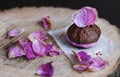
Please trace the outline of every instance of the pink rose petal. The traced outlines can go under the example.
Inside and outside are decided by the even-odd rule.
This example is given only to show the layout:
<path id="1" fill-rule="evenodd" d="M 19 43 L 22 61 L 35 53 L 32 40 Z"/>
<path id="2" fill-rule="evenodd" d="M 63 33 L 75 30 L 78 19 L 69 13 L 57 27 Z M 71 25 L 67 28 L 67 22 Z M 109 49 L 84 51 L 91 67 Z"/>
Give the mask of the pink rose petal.
<path id="1" fill-rule="evenodd" d="M 96 9 L 91 7 L 85 7 L 81 8 L 78 12 L 76 12 L 72 15 L 72 19 L 77 26 L 79 27 L 83 27 L 92 25 L 96 20 L 98 16 L 98 13 Z"/>
<path id="2" fill-rule="evenodd" d="M 59 49 L 58 49 L 54 46 L 53 46 L 50 51 L 49 54 L 49 55 L 53 57 L 54 56 L 61 55 L 62 53 L 63 52 Z"/>
<path id="3" fill-rule="evenodd" d="M 18 45 L 14 46 L 13 46 L 9 48 L 8 57 L 10 58 L 14 58 L 19 57 L 25 55 L 25 54 L 22 48 Z"/>
<path id="4" fill-rule="evenodd" d="M 52 57 L 59 55 L 63 54 L 62 53 L 62 51 L 54 46 L 52 43 L 48 43 L 46 47 L 47 47 L 48 54 Z"/>
<path id="5" fill-rule="evenodd" d="M 86 6 L 85 8 L 92 10 L 95 14 L 96 18 L 98 17 L 98 13 L 96 9 L 97 8 L 91 8 L 93 7 Z"/>
<path id="6" fill-rule="evenodd" d="M 74 52 L 77 57 L 78 60 L 80 64 L 86 64 L 91 63 L 91 56 L 89 55 L 84 51 L 81 51 L 77 53 Z"/>
<path id="7" fill-rule="evenodd" d="M 88 55 L 85 51 L 81 51 L 77 53 L 73 52 L 74 54 L 77 58 L 79 62 L 79 64 L 73 65 L 73 68 L 79 71 L 87 70 L 90 71 L 98 71 L 106 67 L 107 65 L 108 67 L 108 62 L 103 60 L 102 58 L 98 56 L 93 58 L 92 59 L 90 55 Z"/>
<path id="8" fill-rule="evenodd" d="M 81 71 L 83 71 L 89 68 L 87 67 L 89 66 L 85 65 L 80 64 L 82 65 L 79 64 L 77 65 L 73 65 L 73 68 L 76 70 Z"/>
<path id="9" fill-rule="evenodd" d="M 23 47 L 26 54 L 26 57 L 28 60 L 36 58 L 37 56 L 33 51 L 31 42 L 27 42 L 24 46 L 25 47 Z"/>
<path id="10" fill-rule="evenodd" d="M 33 42 L 37 39 L 38 40 L 43 40 L 43 41 L 47 39 L 47 37 L 41 30 L 37 30 L 37 31 L 31 33 L 28 37 L 31 42 Z"/>
<path id="11" fill-rule="evenodd" d="M 46 46 L 44 41 L 34 40 L 34 42 L 32 44 L 33 51 L 39 56 L 44 56 L 48 54 L 48 51 L 46 51 Z"/>
<path id="12" fill-rule="evenodd" d="M 28 42 L 28 39 L 18 39 L 19 43 L 19 46 L 20 44 L 23 48 Z"/>
<path id="13" fill-rule="evenodd" d="M 47 30 L 51 29 L 52 27 L 51 20 L 50 22 L 50 17 L 48 16 L 44 17 L 41 19 L 41 20 L 43 24 L 44 29 Z"/>
<path id="14" fill-rule="evenodd" d="M 94 57 L 96 58 L 92 58 L 93 63 L 89 66 L 88 71 L 98 71 L 106 67 L 107 65 L 108 67 L 108 62 L 103 60 L 101 57 Z"/>
<path id="15" fill-rule="evenodd" d="M 27 55 L 25 55 L 28 60 L 31 59 L 33 59 L 37 57 L 37 55 L 33 52 L 32 45 L 32 44 L 29 40 L 25 39 L 19 39 L 19 44 L 23 47 L 24 51 L 26 54 Z"/>
<path id="16" fill-rule="evenodd" d="M 54 73 L 54 68 L 52 64 L 52 61 L 41 65 L 40 65 L 38 69 L 37 68 L 37 73 L 38 75 L 48 77 L 52 77 Z"/>
<path id="17" fill-rule="evenodd" d="M 18 36 L 23 33 L 24 30 L 22 29 L 14 29 L 8 32 L 8 37 L 11 37 Z"/>
<path id="18" fill-rule="evenodd" d="M 61 55 L 61 50 L 53 50 L 49 52 L 49 55 L 52 57 L 59 55 Z"/>

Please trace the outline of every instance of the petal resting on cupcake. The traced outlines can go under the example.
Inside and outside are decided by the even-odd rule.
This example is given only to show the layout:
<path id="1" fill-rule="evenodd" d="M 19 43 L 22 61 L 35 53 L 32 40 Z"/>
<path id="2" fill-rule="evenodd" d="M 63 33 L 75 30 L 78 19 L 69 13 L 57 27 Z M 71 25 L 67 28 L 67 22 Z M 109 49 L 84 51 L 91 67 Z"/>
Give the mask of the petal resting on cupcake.
<path id="1" fill-rule="evenodd" d="M 92 25 L 96 20 L 98 16 L 98 13 L 96 9 L 91 7 L 84 7 L 82 8 L 78 11 L 73 14 L 72 17 L 73 22 L 79 27 L 83 27 Z"/>

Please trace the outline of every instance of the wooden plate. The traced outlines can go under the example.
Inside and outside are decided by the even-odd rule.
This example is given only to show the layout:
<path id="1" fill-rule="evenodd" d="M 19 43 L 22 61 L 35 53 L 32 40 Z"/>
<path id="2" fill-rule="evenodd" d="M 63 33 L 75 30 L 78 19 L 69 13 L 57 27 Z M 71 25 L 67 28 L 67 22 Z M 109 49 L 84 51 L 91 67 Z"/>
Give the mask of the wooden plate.
<path id="1" fill-rule="evenodd" d="M 41 18 L 45 16 L 50 16 L 53 24 L 56 28 L 59 28 L 70 24 L 71 20 L 71 16 L 74 11 L 77 11 L 75 10 L 74 10 L 66 8 L 62 8 L 44 7 L 38 7 L 40 8 L 33 7 L 29 8 L 25 7 L 26 8 L 16 8 L 0 12 L 0 76 L 3 77 L 38 77 L 35 73 L 38 66 L 49 61 L 53 61 L 53 64 L 55 68 L 55 72 L 53 77 L 107 77 L 107 76 L 115 71 L 119 63 L 120 51 L 119 53 L 120 47 L 120 40 L 119 31 L 115 25 L 111 25 L 107 20 L 101 18 L 96 22 L 100 27 L 102 31 L 103 35 L 104 35 L 110 40 L 117 45 L 118 45 L 118 47 L 111 56 L 110 55 L 107 59 L 109 62 L 110 63 L 108 67 L 100 71 L 96 72 L 83 72 L 81 73 L 73 69 L 71 64 L 67 57 L 64 54 L 60 56 L 52 57 L 47 56 L 28 61 L 23 57 L 14 59 L 8 59 L 7 54 L 8 48 L 13 45 L 18 41 L 18 38 L 27 38 L 28 35 L 32 32 L 39 29 L 43 30 L 48 36 L 49 37 L 48 41 L 51 41 L 56 44 L 53 38 L 48 35 L 47 33 L 48 32 L 44 30 L 40 22 Z M 7 34 L 8 31 L 13 29 L 25 29 L 25 31 L 21 36 L 8 39 L 6 38 Z"/>

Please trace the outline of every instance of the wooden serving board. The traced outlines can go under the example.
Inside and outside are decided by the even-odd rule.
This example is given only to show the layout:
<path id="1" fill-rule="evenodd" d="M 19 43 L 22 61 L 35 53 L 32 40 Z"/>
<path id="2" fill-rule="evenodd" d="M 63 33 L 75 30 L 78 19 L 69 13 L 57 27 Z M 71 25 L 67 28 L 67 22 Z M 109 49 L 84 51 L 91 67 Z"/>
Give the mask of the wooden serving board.
<path id="1" fill-rule="evenodd" d="M 119 46 L 114 52 L 112 55 L 107 58 L 106 58 L 109 62 L 110 63 L 108 67 L 100 71 L 96 72 L 83 72 L 81 73 L 73 69 L 71 63 L 67 57 L 63 54 L 61 56 L 51 57 L 47 56 L 39 58 L 32 60 L 27 61 L 24 57 L 13 59 L 8 59 L 7 54 L 8 48 L 13 45 L 18 41 L 18 38 L 26 38 L 30 33 L 39 29 L 43 30 L 48 36 L 49 37 L 48 41 L 51 41 L 57 45 L 52 37 L 47 34 L 47 31 L 44 30 L 40 22 L 41 18 L 45 16 L 50 16 L 52 21 L 53 25 L 54 26 L 58 28 L 62 27 L 71 23 L 71 17 L 72 13 L 76 11 L 76 10 L 69 9 L 65 8 L 60 8 L 46 7 L 42 7 L 38 8 L 34 7 L 29 8 L 25 7 L 26 8 L 16 8 L 8 10 L 2 11 L 0 11 L 0 77 L 40 77 L 37 75 L 35 75 L 36 70 L 38 67 L 40 65 L 47 62 L 52 61 L 55 68 L 55 72 L 53 77 L 106 77 L 110 74 L 114 72 L 117 68 L 118 64 L 120 64 L 120 60 L 118 59 L 120 56 L 120 40 L 119 31 L 116 27 L 115 25 L 111 25 L 109 22 L 104 19 L 101 18 L 95 23 L 99 25 L 102 31 L 102 34 L 106 36 L 108 39 L 114 43 Z M 25 31 L 21 36 L 8 39 L 6 38 L 8 30 L 9 31 L 13 29 L 25 29 Z"/>

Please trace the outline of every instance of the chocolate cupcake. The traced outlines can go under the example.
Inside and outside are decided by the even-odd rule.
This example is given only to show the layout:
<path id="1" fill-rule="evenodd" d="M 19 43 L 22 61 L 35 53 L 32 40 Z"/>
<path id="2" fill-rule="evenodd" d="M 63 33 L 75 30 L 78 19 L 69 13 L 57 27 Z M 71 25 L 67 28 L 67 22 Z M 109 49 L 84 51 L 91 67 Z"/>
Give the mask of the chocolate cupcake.
<path id="1" fill-rule="evenodd" d="M 97 42 L 101 34 L 101 31 L 99 27 L 94 23 L 96 20 L 98 16 L 97 16 L 98 14 L 95 8 L 89 7 L 84 7 L 77 12 L 73 14 L 72 18 L 74 22 L 68 29 L 67 32 L 67 38 L 68 42 L 74 46 L 78 47 L 87 48 L 91 47 L 95 45 L 96 45 Z"/>

